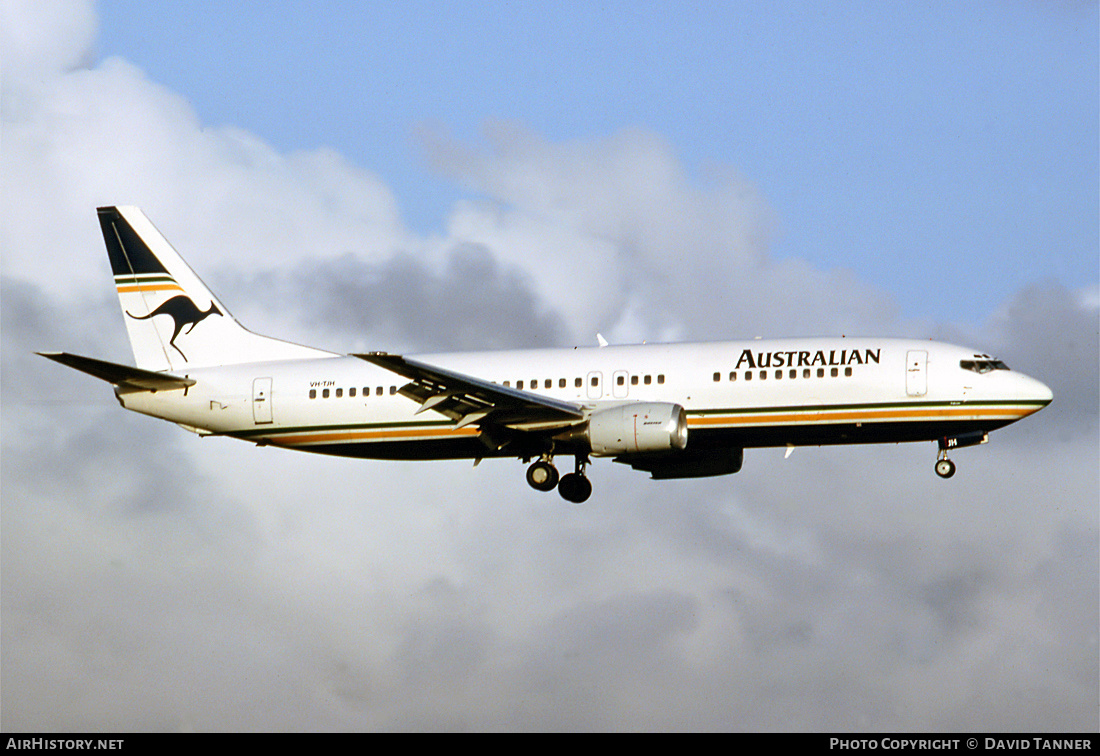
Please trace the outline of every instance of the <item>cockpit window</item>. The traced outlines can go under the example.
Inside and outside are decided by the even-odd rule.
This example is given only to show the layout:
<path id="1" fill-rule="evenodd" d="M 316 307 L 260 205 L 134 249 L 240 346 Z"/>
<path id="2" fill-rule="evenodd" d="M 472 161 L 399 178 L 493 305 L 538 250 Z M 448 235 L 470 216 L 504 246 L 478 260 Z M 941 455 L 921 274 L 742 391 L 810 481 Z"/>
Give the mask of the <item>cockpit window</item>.
<path id="1" fill-rule="evenodd" d="M 998 370 L 1009 370 L 1010 368 L 1003 362 L 999 360 L 988 358 L 982 358 L 984 359 L 960 360 L 960 368 L 982 374 Z"/>

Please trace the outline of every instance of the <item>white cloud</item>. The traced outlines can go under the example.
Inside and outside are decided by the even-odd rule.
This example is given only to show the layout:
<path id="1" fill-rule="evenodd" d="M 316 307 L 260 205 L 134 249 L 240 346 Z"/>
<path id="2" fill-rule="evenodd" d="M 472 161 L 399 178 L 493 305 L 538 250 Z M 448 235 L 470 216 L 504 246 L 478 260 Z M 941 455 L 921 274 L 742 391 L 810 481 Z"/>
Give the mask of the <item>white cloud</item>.
<path id="1" fill-rule="evenodd" d="M 598 494 L 582 508 L 528 490 L 516 462 L 379 463 L 314 457 L 193 435 L 118 408 L 106 387 L 33 356 L 34 349 L 63 348 L 117 360 L 126 349 L 93 212 L 96 203 L 135 202 L 146 211 L 250 326 L 296 338 L 350 336 L 369 306 L 409 309 L 401 320 L 377 317 L 362 330 L 416 348 L 435 348 L 432 319 L 445 340 L 523 341 L 548 328 L 587 342 L 598 328 L 624 339 L 667 333 L 707 337 L 816 331 L 906 332 L 889 299 L 850 274 L 768 257 L 776 219 L 748 181 L 731 173 L 699 182 L 659 136 L 635 130 L 604 140 L 558 145 L 520 128 L 495 126 L 483 151 L 436 137 L 429 150 L 436 166 L 483 198 L 456 206 L 445 235 L 423 240 L 405 230 L 392 194 L 378 179 L 327 149 L 285 156 L 245 131 L 201 125 L 185 101 L 121 59 L 84 69 L 91 17 L 60 37 L 25 6 L 7 5 L 28 27 L 20 108 L 3 111 L 3 339 L 2 715 L 4 730 L 263 729 L 1095 729 L 1097 694 L 1097 474 L 1095 298 L 1041 287 L 1022 292 L 986 325 L 963 334 L 1047 379 L 1060 395 L 1049 411 L 958 455 L 960 473 L 948 484 L 932 475 L 933 446 L 886 447 L 749 451 L 743 473 L 727 479 L 657 482 L 605 461 L 592 468 Z M 536 329 L 501 330 L 475 312 L 492 302 Z M 87 5 L 45 7 L 43 19 L 90 13 Z M 490 293 L 470 309 L 470 280 L 475 277 Z M 324 309 L 328 291 L 344 306 Z"/>
<path id="2" fill-rule="evenodd" d="M 23 92 L 21 106 L 14 113 L 5 106 L 2 180 L 6 204 L 2 234 L 4 273 L 40 283 L 50 291 L 70 294 L 102 275 L 104 262 L 91 252 L 100 246 L 93 209 L 103 204 L 138 204 L 200 270 L 218 266 L 254 269 L 348 251 L 382 259 L 408 243 L 392 194 L 375 178 L 328 149 L 281 155 L 254 135 L 232 127 L 203 127 L 183 97 L 150 81 L 141 70 L 116 57 L 94 67 L 60 72 Z"/>
<path id="3" fill-rule="evenodd" d="M 97 20 L 92 3 L 81 0 L 43 3 L 32 0 L 5 0 L 0 5 L 0 27 L 3 35 L 4 95 L 12 94 L 67 71 L 87 65 L 92 57 L 92 49 L 97 29 Z"/>
<path id="4" fill-rule="evenodd" d="M 487 200 L 461 205 L 453 216 L 449 230 L 451 236 L 489 245 L 514 264 L 525 267 L 538 283 L 540 294 L 567 315 L 568 321 L 585 336 L 601 329 L 623 340 L 654 337 L 652 333 L 619 333 L 615 330 L 640 312 L 649 329 L 663 329 L 673 319 L 679 331 L 692 331 L 685 321 L 720 317 L 729 311 L 724 292 L 712 289 L 708 282 L 743 279 L 754 275 L 765 258 L 775 222 L 771 210 L 749 182 L 727 170 L 705 187 L 692 180 L 667 143 L 652 133 L 633 129 L 596 143 L 551 144 L 520 126 L 498 123 L 487 127 L 488 151 L 479 151 L 427 131 L 423 141 L 433 166 Z"/>

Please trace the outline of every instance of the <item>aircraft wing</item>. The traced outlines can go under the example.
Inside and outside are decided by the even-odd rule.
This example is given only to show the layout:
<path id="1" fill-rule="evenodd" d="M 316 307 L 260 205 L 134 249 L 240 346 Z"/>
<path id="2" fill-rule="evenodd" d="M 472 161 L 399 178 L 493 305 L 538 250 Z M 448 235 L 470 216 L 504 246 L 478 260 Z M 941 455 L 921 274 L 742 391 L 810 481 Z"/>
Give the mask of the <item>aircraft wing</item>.
<path id="1" fill-rule="evenodd" d="M 550 429 L 571 426 L 584 419 L 585 413 L 580 405 L 508 387 L 397 355 L 375 352 L 354 356 L 408 378 L 411 382 L 398 390 L 400 394 L 420 403 L 418 413 L 431 409 L 456 421 L 458 427 L 486 423 L 527 431 Z"/>
<path id="2" fill-rule="evenodd" d="M 114 385 L 121 391 L 150 391 L 182 389 L 196 384 L 195 380 L 166 373 L 156 372 L 63 352 L 38 352 L 42 356 L 91 375 Z"/>

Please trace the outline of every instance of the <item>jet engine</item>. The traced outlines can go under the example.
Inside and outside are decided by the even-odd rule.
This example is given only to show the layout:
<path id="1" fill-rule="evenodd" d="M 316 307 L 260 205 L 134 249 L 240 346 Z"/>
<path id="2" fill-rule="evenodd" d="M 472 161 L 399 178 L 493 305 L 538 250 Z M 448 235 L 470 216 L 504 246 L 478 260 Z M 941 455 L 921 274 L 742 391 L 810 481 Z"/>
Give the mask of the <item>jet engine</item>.
<path id="1" fill-rule="evenodd" d="M 687 443 L 688 429 L 684 408 L 680 404 L 639 402 L 602 409 L 591 414 L 584 434 L 594 456 L 611 456 L 628 454 L 666 452 L 685 449 Z"/>

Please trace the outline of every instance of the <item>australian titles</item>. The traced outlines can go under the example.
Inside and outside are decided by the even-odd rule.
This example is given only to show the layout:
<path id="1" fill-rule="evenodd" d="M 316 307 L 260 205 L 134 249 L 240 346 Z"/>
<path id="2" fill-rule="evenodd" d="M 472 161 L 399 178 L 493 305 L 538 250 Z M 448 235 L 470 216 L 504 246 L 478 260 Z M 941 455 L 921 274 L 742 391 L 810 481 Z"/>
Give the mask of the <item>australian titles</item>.
<path id="1" fill-rule="evenodd" d="M 846 350 L 789 351 L 758 352 L 754 354 L 751 349 L 744 349 L 734 369 L 749 368 L 834 366 L 860 365 L 880 362 L 880 349 Z"/>

